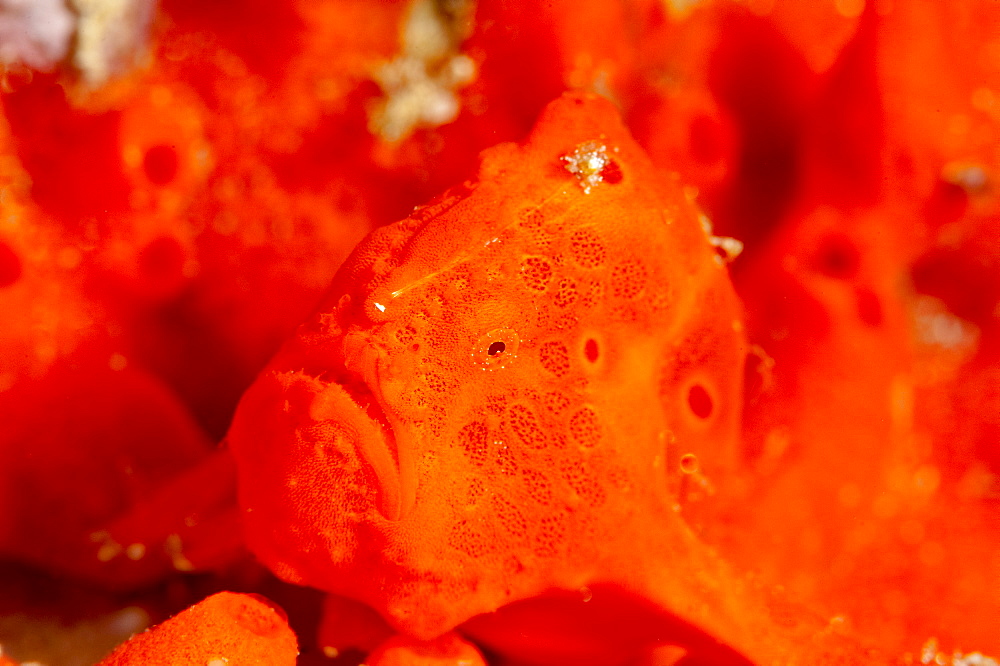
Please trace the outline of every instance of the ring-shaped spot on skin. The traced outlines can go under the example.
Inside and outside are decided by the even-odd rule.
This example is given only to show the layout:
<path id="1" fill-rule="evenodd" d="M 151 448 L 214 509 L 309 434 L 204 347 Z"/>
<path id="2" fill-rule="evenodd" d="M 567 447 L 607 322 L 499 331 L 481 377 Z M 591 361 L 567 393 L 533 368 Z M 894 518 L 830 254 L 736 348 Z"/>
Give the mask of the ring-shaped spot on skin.
<path id="1" fill-rule="evenodd" d="M 717 386 L 711 378 L 701 373 L 697 373 L 681 385 L 678 397 L 683 406 L 681 411 L 684 415 L 684 421 L 695 430 L 702 431 L 712 426 L 717 420 L 717 416 L 720 410 L 720 398 Z"/>

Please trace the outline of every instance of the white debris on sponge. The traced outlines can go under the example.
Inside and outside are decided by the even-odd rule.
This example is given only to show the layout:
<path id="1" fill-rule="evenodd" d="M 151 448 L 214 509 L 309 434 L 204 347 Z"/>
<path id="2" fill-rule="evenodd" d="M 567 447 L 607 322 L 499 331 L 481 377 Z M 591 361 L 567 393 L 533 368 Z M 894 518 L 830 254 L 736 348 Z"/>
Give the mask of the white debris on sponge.
<path id="1" fill-rule="evenodd" d="M 706 215 L 700 213 L 699 221 L 706 235 L 711 246 L 716 249 L 717 253 L 715 257 L 716 262 L 722 265 L 730 263 L 734 260 L 742 253 L 744 246 L 743 242 L 737 239 L 731 237 L 719 236 L 714 235 L 712 223 Z"/>
<path id="2" fill-rule="evenodd" d="M 372 112 L 369 125 L 371 131 L 387 141 L 398 141 L 405 138 L 419 127 L 434 127 L 449 123 L 458 117 L 460 106 L 457 90 L 475 80 L 476 64 L 471 58 L 459 52 L 460 43 L 469 31 L 468 17 L 472 9 L 472 2 L 437 3 L 432 0 L 413 0 L 402 26 L 402 53 L 393 60 L 381 66 L 373 75 L 386 97 Z"/>
<path id="3" fill-rule="evenodd" d="M 941 171 L 941 176 L 943 180 L 959 186 L 971 194 L 983 192 L 990 183 L 990 177 L 986 168 L 980 164 L 962 161 L 955 161 L 945 164 Z"/>
<path id="4" fill-rule="evenodd" d="M 961 351 L 971 355 L 977 350 L 980 331 L 976 326 L 952 314 L 944 303 L 938 299 L 927 296 L 916 297 L 913 309 L 917 340 L 924 344 L 940 347 L 946 350 Z"/>
<path id="5" fill-rule="evenodd" d="M 576 177 L 585 194 L 589 194 L 594 187 L 603 181 L 603 170 L 611 161 L 605 145 L 592 141 L 580 144 L 570 154 L 562 156 L 565 169 Z"/>
<path id="6" fill-rule="evenodd" d="M 62 0 L 0 0 L 0 65 L 21 64 L 37 70 L 50 70 L 60 61 L 67 57 L 75 23 L 75 17 Z"/>
<path id="7" fill-rule="evenodd" d="M 731 237 L 717 236 L 712 235 L 709 239 L 710 244 L 718 251 L 716 259 L 723 263 L 729 263 L 736 259 L 743 251 L 744 245 L 742 241 Z"/>
<path id="8" fill-rule="evenodd" d="M 150 25 L 155 9 L 155 0 L 70 0 L 79 17 L 77 27 L 77 45 L 73 57 L 74 65 L 79 69 L 88 84 L 98 85 L 133 65 L 145 49 Z"/>
<path id="9" fill-rule="evenodd" d="M 976 652 L 966 654 L 956 651 L 950 655 L 938 649 L 938 643 L 935 638 L 931 638 L 922 647 L 919 664 L 932 664 L 936 666 L 1000 666 L 1000 662 L 995 659 Z M 908 663 L 913 663 L 911 658 Z"/>
<path id="10" fill-rule="evenodd" d="M 96 87 L 132 66 L 145 49 L 150 25 L 155 9 L 155 0 L 0 0 L 0 65 L 20 64 L 36 70 L 49 71 L 67 59 L 78 70 L 86 83 Z"/>

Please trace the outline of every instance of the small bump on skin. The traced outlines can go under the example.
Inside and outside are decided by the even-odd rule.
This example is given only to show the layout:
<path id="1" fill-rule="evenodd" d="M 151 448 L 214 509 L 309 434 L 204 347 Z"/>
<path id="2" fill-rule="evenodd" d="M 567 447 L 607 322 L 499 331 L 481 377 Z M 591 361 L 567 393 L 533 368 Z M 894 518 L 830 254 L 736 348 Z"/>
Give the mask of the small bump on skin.
<path id="1" fill-rule="evenodd" d="M 585 194 L 588 194 L 599 184 L 604 182 L 607 174 L 614 183 L 621 182 L 621 169 L 616 164 L 610 174 L 605 173 L 607 167 L 614 164 L 608 155 L 608 150 L 606 146 L 596 141 L 590 141 L 578 145 L 572 152 L 561 157 L 565 169 L 576 177 L 578 183 Z"/>

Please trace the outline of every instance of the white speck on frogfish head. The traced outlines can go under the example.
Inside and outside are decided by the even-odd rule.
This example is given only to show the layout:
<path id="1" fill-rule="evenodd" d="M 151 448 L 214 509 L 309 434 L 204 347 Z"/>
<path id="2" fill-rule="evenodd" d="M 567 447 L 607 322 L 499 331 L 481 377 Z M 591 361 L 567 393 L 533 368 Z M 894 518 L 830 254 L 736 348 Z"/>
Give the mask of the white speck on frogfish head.
<path id="1" fill-rule="evenodd" d="M 592 141 L 580 144 L 570 153 L 561 157 L 567 171 L 576 177 L 585 194 L 589 194 L 592 188 L 603 181 L 603 170 L 611 161 L 608 155 L 606 146 L 597 142 Z"/>

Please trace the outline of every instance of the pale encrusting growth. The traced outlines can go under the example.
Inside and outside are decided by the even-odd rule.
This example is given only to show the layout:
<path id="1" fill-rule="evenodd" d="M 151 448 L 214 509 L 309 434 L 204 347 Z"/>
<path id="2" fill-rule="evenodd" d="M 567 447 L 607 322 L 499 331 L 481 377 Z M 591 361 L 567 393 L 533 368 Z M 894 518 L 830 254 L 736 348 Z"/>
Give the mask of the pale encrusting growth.
<path id="1" fill-rule="evenodd" d="M 136 62 L 145 50 L 150 24 L 156 8 L 155 0 L 71 0 L 78 17 L 76 46 L 73 56 L 73 63 L 81 72 L 88 83 L 96 85 L 121 72 Z"/>
<path id="2" fill-rule="evenodd" d="M 46 72 L 65 62 L 72 65 L 89 85 L 97 86 L 134 65 L 146 49 L 150 24 L 156 8 L 155 0 L 0 0 L 0 65 L 20 65 Z"/>
<path id="3" fill-rule="evenodd" d="M 387 141 L 400 141 L 420 127 L 435 127 L 455 121 L 459 113 L 461 104 L 456 91 L 472 82 L 476 75 L 476 63 L 468 56 L 460 52 L 460 46 L 469 31 L 474 4 L 468 1 L 452 2 L 436 2 L 432 0 L 413 0 L 401 26 L 401 47 L 399 55 L 391 61 L 383 64 L 374 73 L 374 78 L 386 96 L 370 113 L 370 130 Z"/>
<path id="4" fill-rule="evenodd" d="M 0 0 L 0 64 L 6 65 L 19 63 L 35 69 L 47 70 L 52 68 L 60 61 L 67 57 L 76 19 L 62 0 Z"/>
<path id="5" fill-rule="evenodd" d="M 924 664 L 931 664 L 943 666 L 1000 666 L 1000 662 L 979 652 L 964 653 L 955 650 L 952 654 L 939 650 L 939 644 L 937 638 L 931 638 L 926 641 L 921 650 L 919 661 L 914 661 L 913 656 L 908 654 L 904 656 L 903 662 L 909 664 L 915 663 Z"/>

